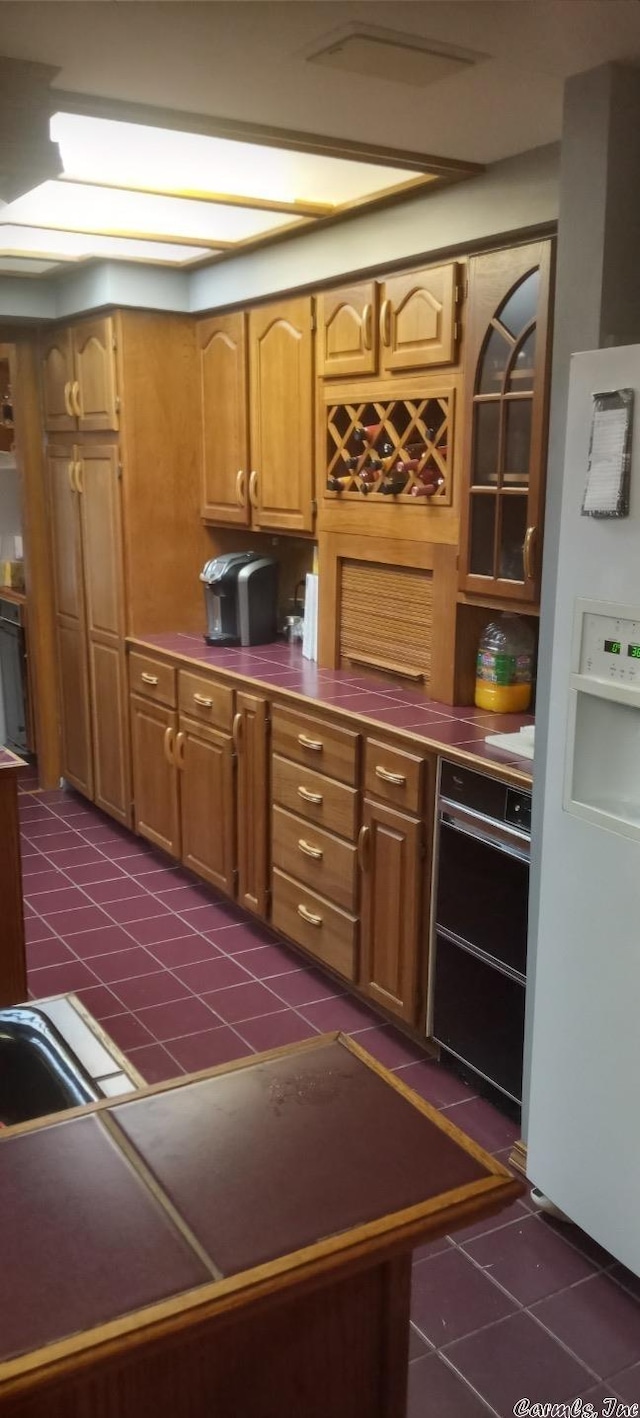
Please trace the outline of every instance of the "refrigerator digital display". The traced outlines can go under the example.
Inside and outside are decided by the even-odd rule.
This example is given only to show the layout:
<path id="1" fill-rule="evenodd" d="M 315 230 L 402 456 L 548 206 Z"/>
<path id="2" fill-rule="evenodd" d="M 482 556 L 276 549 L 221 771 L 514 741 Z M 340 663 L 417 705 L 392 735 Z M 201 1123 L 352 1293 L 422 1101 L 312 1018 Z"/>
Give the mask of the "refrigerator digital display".
<path id="1" fill-rule="evenodd" d="M 604 650 L 606 653 L 617 654 L 617 655 L 621 654 L 621 642 L 618 640 L 609 640 L 604 640 Z M 639 649 L 639 657 L 640 655 L 640 647 Z"/>
<path id="2" fill-rule="evenodd" d="M 627 650 L 628 657 L 640 659 L 640 644 L 629 644 Z"/>

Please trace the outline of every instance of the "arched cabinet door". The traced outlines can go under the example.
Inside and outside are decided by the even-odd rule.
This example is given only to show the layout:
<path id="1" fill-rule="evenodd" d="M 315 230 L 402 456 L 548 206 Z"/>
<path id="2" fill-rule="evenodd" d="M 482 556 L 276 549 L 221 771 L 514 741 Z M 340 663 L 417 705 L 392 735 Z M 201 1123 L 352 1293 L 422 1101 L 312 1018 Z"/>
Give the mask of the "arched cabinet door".
<path id="1" fill-rule="evenodd" d="M 113 318 L 109 316 L 77 325 L 72 330 L 75 376 L 72 392 L 72 401 L 79 431 L 87 432 L 102 431 L 117 431 L 119 427 L 119 404 L 116 385 L 115 350 L 116 344 L 115 328 Z"/>
<path id="2" fill-rule="evenodd" d="M 376 374 L 378 370 L 378 285 L 374 280 L 323 293 L 319 298 L 318 315 L 318 349 L 319 373 L 325 378 Z"/>
<path id="3" fill-rule="evenodd" d="M 49 432 L 75 431 L 77 424 L 71 400 L 71 393 L 74 376 L 72 337 L 69 329 L 57 329 L 45 337 L 42 344 L 42 400 L 44 429 Z"/>
<path id="4" fill-rule="evenodd" d="M 457 280 L 457 263 L 442 265 L 388 277 L 383 287 L 379 318 L 382 372 L 405 371 L 455 363 L 458 333 L 456 320 Z"/>
<path id="5" fill-rule="evenodd" d="M 465 374 L 465 471 L 468 481 L 462 517 L 461 589 L 534 604 L 539 598 L 542 540 L 549 365 L 552 244 L 547 241 L 472 258 L 470 263 Z"/>
<path id="6" fill-rule="evenodd" d="M 202 516 L 206 520 L 247 526 L 250 520 L 250 507 L 248 495 L 249 453 L 246 315 L 240 311 L 200 321 L 197 328 L 200 392 L 202 499 Z"/>
<path id="7" fill-rule="evenodd" d="M 313 298 L 302 297 L 249 311 L 250 376 L 250 423 L 251 469 L 249 479 L 252 524 L 258 528 L 295 532 L 312 530 L 315 510 L 313 484 Z"/>

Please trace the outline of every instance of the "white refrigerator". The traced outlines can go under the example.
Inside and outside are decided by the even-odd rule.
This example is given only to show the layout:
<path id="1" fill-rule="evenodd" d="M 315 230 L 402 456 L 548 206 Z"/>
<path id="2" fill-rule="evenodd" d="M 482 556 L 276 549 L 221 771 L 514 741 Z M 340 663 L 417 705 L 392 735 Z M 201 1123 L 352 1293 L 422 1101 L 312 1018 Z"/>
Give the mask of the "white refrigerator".
<path id="1" fill-rule="evenodd" d="M 640 345 L 573 355 L 571 370 L 549 702 L 549 735 L 544 787 L 527 1140 L 527 1173 L 533 1184 L 574 1221 L 628 1267 L 640 1275 Z M 605 518 L 582 515 L 588 469 L 591 462 L 590 505 L 606 504 L 619 477 L 618 451 L 625 416 L 631 429 L 628 516 Z M 612 395 L 601 401 L 594 425 L 594 394 Z M 619 418 L 601 419 L 601 413 L 618 411 Z"/>

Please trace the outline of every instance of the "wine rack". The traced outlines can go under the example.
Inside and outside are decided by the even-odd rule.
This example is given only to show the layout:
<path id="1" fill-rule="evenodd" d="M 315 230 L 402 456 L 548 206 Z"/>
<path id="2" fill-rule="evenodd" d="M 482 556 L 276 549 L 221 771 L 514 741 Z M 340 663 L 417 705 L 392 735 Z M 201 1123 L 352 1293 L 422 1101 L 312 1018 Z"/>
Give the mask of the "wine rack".
<path id="1" fill-rule="evenodd" d="M 327 463 L 326 494 L 331 497 L 351 499 L 362 496 L 417 505 L 451 505 L 452 474 L 454 390 L 443 393 L 431 393 L 424 397 L 337 403 L 327 405 Z"/>

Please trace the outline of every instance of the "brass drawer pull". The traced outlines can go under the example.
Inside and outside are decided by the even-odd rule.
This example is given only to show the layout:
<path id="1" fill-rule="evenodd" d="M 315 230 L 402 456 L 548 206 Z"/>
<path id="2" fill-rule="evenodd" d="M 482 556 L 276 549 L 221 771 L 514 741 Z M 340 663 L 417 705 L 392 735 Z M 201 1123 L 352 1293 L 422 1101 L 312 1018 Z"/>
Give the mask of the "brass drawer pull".
<path id="1" fill-rule="evenodd" d="M 71 384 L 70 395 L 73 411 L 78 418 L 82 418 L 82 409 L 80 397 L 80 386 L 78 381 L 75 381 Z"/>
<path id="2" fill-rule="evenodd" d="M 184 731 L 179 731 L 176 737 L 175 746 L 175 761 L 176 765 L 179 769 L 184 770 L 185 764 L 185 757 L 186 735 Z"/>
<path id="3" fill-rule="evenodd" d="M 385 347 L 389 347 L 391 343 L 391 302 L 388 298 L 383 301 L 380 313 L 379 325 L 381 342 Z"/>
<path id="4" fill-rule="evenodd" d="M 373 308 L 371 303 L 367 302 L 364 307 L 362 316 L 363 342 L 364 349 L 367 351 L 372 351 L 372 326 Z"/>
<path id="5" fill-rule="evenodd" d="M 141 678 L 144 683 L 153 686 L 158 686 L 158 677 L 143 671 L 141 674 Z"/>
<path id="6" fill-rule="evenodd" d="M 369 857 L 370 830 L 368 825 L 363 824 L 360 829 L 357 844 L 357 854 L 360 867 L 363 872 L 368 872 L 370 863 Z"/>
<path id="7" fill-rule="evenodd" d="M 299 904 L 297 908 L 298 915 L 306 922 L 316 927 L 320 927 L 322 924 L 322 916 L 309 911 L 307 907 L 303 904 Z"/>
<path id="8" fill-rule="evenodd" d="M 298 736 L 298 741 L 301 746 L 315 752 L 322 752 L 324 746 L 322 741 L 315 740 L 308 737 L 303 733 L 299 733 Z"/>
<path id="9" fill-rule="evenodd" d="M 67 381 L 64 386 L 64 402 L 67 415 L 72 418 L 74 417 L 74 412 L 71 400 L 71 382 Z"/>
<path id="10" fill-rule="evenodd" d="M 534 525 L 527 528 L 524 540 L 523 549 L 524 574 L 526 580 L 532 580 L 535 576 L 535 548 L 537 540 L 537 526 Z"/>
<path id="11" fill-rule="evenodd" d="M 319 793 L 315 793 L 308 789 L 303 785 L 299 785 L 297 791 L 299 796 L 305 801 L 312 804 L 319 805 L 323 804 L 323 794 Z"/>
<path id="12" fill-rule="evenodd" d="M 406 786 L 406 776 L 401 774 L 394 773 L 387 769 L 381 765 L 377 765 L 375 769 L 375 775 L 383 781 L 396 786 Z"/>
<path id="13" fill-rule="evenodd" d="M 232 738 L 233 748 L 237 756 L 242 750 L 242 714 L 239 710 L 234 716 L 232 724 Z"/>
<path id="14" fill-rule="evenodd" d="M 211 709 L 213 706 L 213 700 L 202 695 L 194 691 L 193 698 L 195 703 L 204 708 Z"/>
<path id="15" fill-rule="evenodd" d="M 170 767 L 176 767 L 176 762 L 173 753 L 174 740 L 175 734 L 173 728 L 167 727 L 164 734 L 163 745 L 164 756 L 167 762 Z"/>
<path id="16" fill-rule="evenodd" d="M 323 850 L 310 844 L 304 839 L 299 839 L 298 846 L 302 853 L 317 860 L 322 860 L 323 856 Z"/>
<path id="17" fill-rule="evenodd" d="M 236 478 L 236 499 L 239 506 L 244 508 L 246 504 L 246 475 L 244 470 L 240 469 L 237 473 Z"/>

